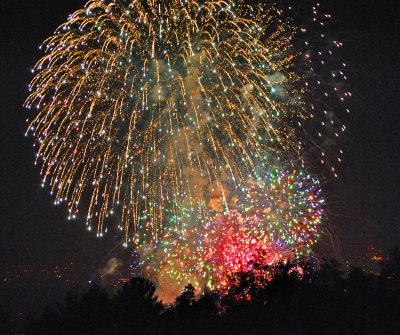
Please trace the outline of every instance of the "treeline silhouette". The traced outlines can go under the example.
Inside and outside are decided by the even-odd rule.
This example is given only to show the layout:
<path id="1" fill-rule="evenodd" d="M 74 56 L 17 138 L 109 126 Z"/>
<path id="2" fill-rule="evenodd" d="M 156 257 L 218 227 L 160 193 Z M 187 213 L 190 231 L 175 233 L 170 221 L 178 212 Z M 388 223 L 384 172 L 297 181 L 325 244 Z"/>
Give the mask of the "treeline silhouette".
<path id="1" fill-rule="evenodd" d="M 223 296 L 214 292 L 207 291 L 198 298 L 193 286 L 188 284 L 174 302 L 166 305 L 159 301 L 155 295 L 156 287 L 152 282 L 142 278 L 133 278 L 115 294 L 111 295 L 104 289 L 95 284 L 81 296 L 70 292 L 63 302 L 53 308 L 47 307 L 38 318 L 27 318 L 20 334 L 31 335 L 92 335 L 118 334 L 123 335 L 146 334 L 200 334 L 204 335 L 217 334 L 400 334 L 400 251 L 396 248 L 387 260 L 381 262 L 381 269 L 376 273 L 367 272 L 353 266 L 346 274 L 341 269 L 340 264 L 333 260 L 321 264 L 317 271 L 309 264 L 304 264 L 301 271 L 295 271 L 290 264 L 283 264 L 275 268 L 259 267 L 260 272 L 275 272 L 272 280 L 265 284 L 253 273 L 241 273 L 231 278 L 231 289 Z M 4 313 L 0 313 L 0 331 L 4 334 L 13 334 L 12 326 Z"/>

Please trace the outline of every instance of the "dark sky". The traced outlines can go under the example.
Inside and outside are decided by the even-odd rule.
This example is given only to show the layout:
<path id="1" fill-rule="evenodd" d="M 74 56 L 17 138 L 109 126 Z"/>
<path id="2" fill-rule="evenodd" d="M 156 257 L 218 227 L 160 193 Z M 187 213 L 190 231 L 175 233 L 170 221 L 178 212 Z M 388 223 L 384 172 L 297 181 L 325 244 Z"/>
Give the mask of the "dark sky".
<path id="1" fill-rule="evenodd" d="M 331 25 L 333 34 L 340 36 L 345 45 L 341 56 L 349 65 L 350 89 L 353 93 L 351 113 L 345 121 L 349 131 L 344 145 L 345 159 L 340 169 L 340 178 L 334 182 L 330 181 L 325 185 L 330 215 L 330 223 L 343 260 L 358 262 L 370 243 L 385 251 L 400 243 L 400 222 L 398 218 L 400 195 L 400 59 L 399 7 L 398 0 L 323 0 L 323 6 L 336 17 Z M 66 210 L 53 206 L 47 190 L 41 188 L 38 170 L 33 166 L 34 156 L 31 138 L 24 138 L 25 124 L 28 112 L 22 108 L 31 76 L 30 70 L 41 55 L 37 48 L 69 14 L 83 5 L 83 0 L 56 1 L 52 0 L 1 0 L 0 84 L 1 128 L 2 133 L 0 180 L 1 189 L 0 202 L 0 278 L 25 269 L 49 269 L 73 261 L 77 264 L 72 276 L 81 282 L 90 279 L 96 272 L 102 259 L 119 240 L 111 238 L 100 241 L 83 229 L 83 224 L 66 222 Z M 0 283 L 0 305 L 8 305 L 12 293 L 19 292 L 19 297 L 13 299 L 15 308 L 20 308 L 22 301 L 25 308 L 32 308 L 54 298 L 52 286 L 39 274 L 28 283 L 21 281 L 14 285 Z"/>

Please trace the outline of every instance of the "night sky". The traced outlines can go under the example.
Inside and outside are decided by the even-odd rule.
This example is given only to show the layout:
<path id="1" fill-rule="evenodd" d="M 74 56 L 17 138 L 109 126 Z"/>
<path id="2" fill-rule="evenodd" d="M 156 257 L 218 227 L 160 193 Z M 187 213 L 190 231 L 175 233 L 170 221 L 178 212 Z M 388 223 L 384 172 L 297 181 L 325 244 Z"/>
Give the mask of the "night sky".
<path id="1" fill-rule="evenodd" d="M 1 192 L 0 207 L 0 307 L 8 306 L 17 311 L 34 310 L 59 297 L 58 287 L 65 287 L 65 281 L 46 274 L 57 266 L 65 267 L 73 261 L 72 270 L 68 270 L 68 280 L 83 283 L 95 277 L 104 257 L 121 241 L 111 236 L 102 240 L 85 231 L 82 222 L 67 222 L 65 208 L 53 206 L 48 190 L 41 188 L 39 170 L 33 166 L 34 155 L 32 138 L 25 138 L 26 119 L 31 115 L 21 107 L 28 93 L 27 87 L 32 76 L 30 70 L 41 55 L 37 48 L 43 40 L 52 34 L 56 27 L 66 20 L 68 14 L 85 5 L 83 0 L 56 1 L 52 0 L 1 0 L 1 79 L 0 83 L 1 115 L 1 131 L 2 137 L 0 178 Z M 328 203 L 330 222 L 340 260 L 362 265 L 364 253 L 371 244 L 387 253 L 394 245 L 400 245 L 400 223 L 398 218 L 400 195 L 400 40 L 399 28 L 400 5 L 398 0 L 381 1 L 377 0 L 323 0 L 323 6 L 335 16 L 330 28 L 334 36 L 339 36 L 344 45 L 340 55 L 349 67 L 349 86 L 353 96 L 351 103 L 351 114 L 343 119 L 348 130 L 344 145 L 345 159 L 339 170 L 340 176 L 338 180 L 328 180 L 323 186 Z M 332 250 L 324 244 L 318 248 L 321 255 L 332 255 Z M 15 274 L 29 268 L 33 273 L 17 280 Z M 3 282 L 3 278 L 9 278 L 11 282 Z"/>

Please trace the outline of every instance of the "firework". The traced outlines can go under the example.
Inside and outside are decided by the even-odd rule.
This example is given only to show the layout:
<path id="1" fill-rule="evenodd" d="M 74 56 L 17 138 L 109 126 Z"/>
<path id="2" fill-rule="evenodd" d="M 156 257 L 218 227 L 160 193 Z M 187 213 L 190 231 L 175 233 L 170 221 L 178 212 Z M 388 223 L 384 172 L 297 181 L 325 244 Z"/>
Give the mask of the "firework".
<path id="1" fill-rule="evenodd" d="M 205 216 L 209 219 L 204 221 L 204 215 L 197 211 L 188 217 L 183 232 L 172 229 L 155 245 L 137 247 L 140 261 L 137 265 L 146 275 L 156 281 L 161 287 L 161 292 L 178 293 L 189 282 L 201 290 L 206 285 L 209 289 L 226 292 L 231 277 L 238 273 L 253 272 L 261 268 L 274 266 L 282 262 L 289 261 L 293 263 L 300 261 L 311 252 L 311 248 L 317 241 L 320 235 L 319 228 L 324 216 L 323 208 L 324 203 L 318 181 L 302 171 L 273 169 L 271 168 L 263 179 L 257 180 L 249 180 L 245 189 L 229 199 L 232 209 L 223 213 L 211 211 Z"/>
<path id="2" fill-rule="evenodd" d="M 318 5 L 312 7 L 309 27 L 297 23 L 294 7 L 283 8 L 265 1 L 125 0 L 90 0 L 84 8 L 71 15 L 44 44 L 45 56 L 37 63 L 26 106 L 39 109 L 26 132 L 33 134 L 44 185 L 49 184 L 56 204 L 67 203 L 70 219 L 83 218 L 89 230 L 96 229 L 98 237 L 107 232 L 109 224 L 124 232 L 124 244 L 133 246 L 133 273 L 147 276 L 160 286 L 160 295 L 169 300 L 190 282 L 200 291 L 204 287 L 224 293 L 228 292 L 231 279 L 237 274 L 250 272 L 268 282 L 272 274 L 263 270 L 287 261 L 297 263 L 309 255 L 320 236 L 320 226 L 324 218 L 323 203 L 318 179 L 307 173 L 319 159 L 336 176 L 334 161 L 340 162 L 341 149 L 336 146 L 336 138 L 346 129 L 335 117 L 333 110 L 351 94 L 335 82 L 346 78 L 345 64 L 336 64 L 332 49 L 341 47 L 341 42 L 331 41 L 320 31 L 331 15 L 320 13 Z"/>
<path id="3" fill-rule="evenodd" d="M 45 43 L 46 54 L 36 65 L 36 75 L 30 86 L 31 92 L 25 106 L 38 108 L 37 116 L 30 122 L 29 131 L 34 135 L 38 162 L 42 165 L 43 183 L 49 182 L 56 204 L 64 202 L 69 205 L 69 218 L 84 217 L 89 230 L 96 226 L 100 237 L 107 231 L 105 224 L 109 216 L 125 234 L 125 242 L 152 243 L 169 231 L 172 217 L 174 227 L 182 232 L 185 215 L 181 208 L 201 208 L 202 214 L 212 210 L 224 211 L 229 209 L 228 194 L 244 187 L 249 178 L 258 179 L 254 171 L 262 171 L 275 163 L 271 157 L 297 165 L 304 165 L 304 149 L 308 140 L 302 124 L 318 119 L 317 113 L 307 102 L 308 81 L 304 70 L 299 71 L 298 62 L 305 55 L 291 43 L 299 31 L 277 6 L 269 4 L 246 5 L 243 1 L 153 1 L 91 0 L 83 9 L 76 12 Z"/>

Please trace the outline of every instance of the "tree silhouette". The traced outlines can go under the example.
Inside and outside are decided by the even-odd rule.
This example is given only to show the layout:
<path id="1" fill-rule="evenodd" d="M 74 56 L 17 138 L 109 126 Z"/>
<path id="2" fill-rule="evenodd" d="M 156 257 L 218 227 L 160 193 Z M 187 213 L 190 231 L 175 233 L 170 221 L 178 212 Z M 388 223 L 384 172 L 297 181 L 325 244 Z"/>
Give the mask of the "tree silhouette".
<path id="1" fill-rule="evenodd" d="M 267 334 L 400 334 L 400 288 L 397 282 L 399 275 L 399 253 L 397 248 L 382 265 L 381 274 L 370 273 L 354 267 L 346 274 L 341 271 L 340 264 L 333 260 L 321 264 L 319 270 L 311 264 L 295 265 L 286 263 L 271 267 L 254 266 L 255 272 L 239 273 L 232 276 L 230 290 L 224 294 L 205 290 L 197 298 L 195 288 L 189 283 L 171 305 L 165 307 L 155 296 L 156 286 L 144 278 L 133 278 L 127 283 L 113 296 L 109 296 L 105 290 L 94 285 L 82 295 L 70 292 L 62 303 L 53 308 L 47 307 L 38 320 L 31 318 L 25 323 L 23 335 L 38 335 L 57 334 L 66 335 L 117 334 L 121 335 L 136 334 L 162 335 L 173 334 L 209 335 L 214 334 L 224 335 Z"/>
<path id="2" fill-rule="evenodd" d="M 28 322 L 26 334 L 39 334 L 43 335 L 50 334 L 85 334 L 89 335 L 93 334 L 110 334 L 111 327 L 110 310 L 110 301 L 107 293 L 104 289 L 100 288 L 96 285 L 92 285 L 89 290 L 80 297 L 73 292 L 69 292 L 66 297 L 63 304 L 57 304 L 57 308 L 46 307 L 40 318 L 39 322 Z"/>
<path id="3" fill-rule="evenodd" d="M 195 301 L 196 291 L 194 287 L 190 284 L 188 284 L 184 289 L 182 293 L 175 300 L 175 307 L 178 309 L 182 311 L 188 311 Z"/>
<path id="4" fill-rule="evenodd" d="M 332 259 L 326 262 L 325 262 L 320 265 L 320 269 L 317 276 L 319 283 L 326 286 L 330 285 L 331 286 L 335 286 L 340 285 L 341 282 L 343 277 L 343 273 L 340 268 L 340 265 L 336 260 Z"/>
<path id="5" fill-rule="evenodd" d="M 129 283 L 124 284 L 121 290 L 117 292 L 112 302 L 113 304 L 113 313 L 114 329 L 117 334 L 146 334 L 153 325 L 158 319 L 163 307 L 162 303 L 158 302 L 155 292 L 156 288 L 152 282 L 146 279 L 137 277 L 131 279 Z"/>

